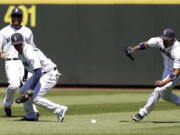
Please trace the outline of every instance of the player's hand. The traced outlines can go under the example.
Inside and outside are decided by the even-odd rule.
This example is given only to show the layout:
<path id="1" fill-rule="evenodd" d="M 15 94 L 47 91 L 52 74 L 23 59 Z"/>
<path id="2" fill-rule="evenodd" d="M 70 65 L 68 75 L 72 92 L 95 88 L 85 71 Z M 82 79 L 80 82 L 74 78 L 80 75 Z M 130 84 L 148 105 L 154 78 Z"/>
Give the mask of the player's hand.
<path id="1" fill-rule="evenodd" d="M 161 87 L 165 85 L 165 82 L 161 80 L 157 80 L 155 83 L 155 86 Z"/>
<path id="2" fill-rule="evenodd" d="M 128 46 L 124 51 L 126 55 L 127 56 L 132 60 L 134 60 L 134 57 L 132 55 L 133 51 L 134 51 L 132 47 L 130 46 Z"/>
<path id="3" fill-rule="evenodd" d="M 28 77 L 27 75 L 24 75 L 22 81 L 25 82 L 27 81 Z"/>
<path id="4" fill-rule="evenodd" d="M 15 99 L 15 102 L 19 104 L 22 103 L 26 102 L 29 98 L 33 96 L 34 92 L 35 91 L 28 89 L 30 90 L 28 90 L 23 94 L 19 97 Z"/>
<path id="5" fill-rule="evenodd" d="M 4 60 L 6 60 L 8 55 L 9 54 L 4 53 L 0 53 L 0 58 Z"/>
<path id="6" fill-rule="evenodd" d="M 133 49 L 131 46 L 128 46 L 125 50 L 126 54 L 128 55 L 132 54 L 134 50 Z"/>

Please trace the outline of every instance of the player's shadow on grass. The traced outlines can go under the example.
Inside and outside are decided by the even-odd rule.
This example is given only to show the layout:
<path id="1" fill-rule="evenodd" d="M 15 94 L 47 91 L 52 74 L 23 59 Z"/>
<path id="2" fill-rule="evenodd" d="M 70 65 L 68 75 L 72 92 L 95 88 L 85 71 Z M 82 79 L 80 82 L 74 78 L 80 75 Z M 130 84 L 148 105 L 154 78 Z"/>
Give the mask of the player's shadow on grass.
<path id="1" fill-rule="evenodd" d="M 45 120 L 33 121 L 22 121 L 19 119 L 15 120 L 12 121 L 19 122 L 54 122 L 55 123 L 57 121 L 49 120 Z"/>
<path id="2" fill-rule="evenodd" d="M 180 121 L 142 121 L 142 123 L 180 123 Z"/>
<path id="3" fill-rule="evenodd" d="M 140 121 L 140 122 L 135 122 L 135 123 L 155 123 L 156 124 L 156 123 L 180 123 L 180 121 Z M 132 121 L 128 121 L 128 120 L 120 120 L 119 122 L 132 122 Z M 134 121 L 133 121 L 134 122 Z"/>
<path id="4" fill-rule="evenodd" d="M 24 115 L 13 115 L 10 117 L 8 117 L 4 115 L 0 115 L 0 120 L 3 119 L 4 120 L 11 121 L 15 121 L 18 122 L 16 121 L 22 122 L 26 122 L 24 121 L 20 121 L 20 119 L 24 117 Z M 40 120 L 38 121 L 26 121 L 27 122 L 57 122 L 54 120 L 55 121 L 51 120 Z M 19 116 L 19 119 L 13 120 L 10 118 L 16 118 L 17 117 L 18 118 Z"/>
<path id="5" fill-rule="evenodd" d="M 1 115 L 0 118 L 9 118 L 13 117 L 11 118 L 16 117 L 24 117 L 24 115 L 13 115 L 10 117 L 5 116 L 7 115 Z"/>

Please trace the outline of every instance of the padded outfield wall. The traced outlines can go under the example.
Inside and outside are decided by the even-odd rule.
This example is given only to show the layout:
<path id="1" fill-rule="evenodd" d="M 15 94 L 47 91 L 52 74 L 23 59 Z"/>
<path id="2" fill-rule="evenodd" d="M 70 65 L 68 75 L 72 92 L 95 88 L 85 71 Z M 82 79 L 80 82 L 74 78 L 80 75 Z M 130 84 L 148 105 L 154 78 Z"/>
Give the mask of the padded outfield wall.
<path id="1" fill-rule="evenodd" d="M 135 53 L 136 61 L 129 60 L 124 54 L 124 48 L 130 45 L 134 45 L 142 41 L 146 41 L 151 37 L 161 35 L 164 28 L 169 27 L 176 30 L 177 36 L 180 40 L 180 19 L 179 15 L 180 11 L 180 3 L 175 0 L 170 3 L 167 1 L 160 0 L 158 4 L 155 0 L 148 0 L 145 2 L 142 0 L 114 0 L 101 0 L 93 1 L 83 0 L 73 1 L 57 0 L 45 1 L 37 0 L 25 2 L 25 1 L 2 0 L 0 7 L 0 28 L 2 28 L 8 24 L 10 20 L 9 16 L 12 8 L 20 6 L 23 10 L 25 17 L 24 24 L 31 28 L 34 34 L 35 44 L 58 65 L 59 69 L 63 75 L 63 77 L 59 82 L 59 84 L 66 85 L 108 85 L 116 86 L 135 85 L 153 85 L 155 80 L 160 79 L 163 68 L 162 58 L 158 49 L 151 49 Z M 6 79 L 4 71 L 4 65 L 1 59 L 0 68 L 0 83 L 6 83 Z"/>

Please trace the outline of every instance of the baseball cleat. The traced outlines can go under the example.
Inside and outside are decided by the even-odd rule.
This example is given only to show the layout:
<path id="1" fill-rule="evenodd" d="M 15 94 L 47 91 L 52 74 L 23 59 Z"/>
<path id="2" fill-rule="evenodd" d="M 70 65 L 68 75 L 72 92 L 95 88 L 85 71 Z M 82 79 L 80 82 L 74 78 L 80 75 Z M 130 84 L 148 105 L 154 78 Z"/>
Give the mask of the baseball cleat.
<path id="1" fill-rule="evenodd" d="M 64 107 L 60 109 L 62 110 L 58 113 L 57 114 L 57 118 L 58 118 L 57 122 L 62 122 L 64 119 L 65 114 L 68 108 L 69 107 L 64 106 Z"/>
<path id="2" fill-rule="evenodd" d="M 40 113 L 38 111 L 36 114 L 37 118 L 40 117 Z"/>
<path id="3" fill-rule="evenodd" d="M 38 118 L 29 118 L 25 117 L 19 120 L 17 121 L 38 121 Z"/>
<path id="4" fill-rule="evenodd" d="M 7 117 L 11 117 L 12 116 L 11 112 L 11 108 L 8 108 L 4 107 L 4 110 Z"/>
<path id="5" fill-rule="evenodd" d="M 137 122 L 143 119 L 143 115 L 142 117 L 139 113 L 135 115 L 135 117 L 134 115 L 132 119 Z"/>

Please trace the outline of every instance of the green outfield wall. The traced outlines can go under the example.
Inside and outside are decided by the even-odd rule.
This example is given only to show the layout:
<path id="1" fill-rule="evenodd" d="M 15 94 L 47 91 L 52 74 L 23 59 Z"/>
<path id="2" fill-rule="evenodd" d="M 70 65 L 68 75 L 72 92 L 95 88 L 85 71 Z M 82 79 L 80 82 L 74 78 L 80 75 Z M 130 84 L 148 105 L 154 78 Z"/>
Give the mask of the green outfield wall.
<path id="1" fill-rule="evenodd" d="M 109 85 L 114 86 L 137 85 L 141 85 L 145 86 L 154 84 L 154 81 L 161 78 L 163 67 L 163 63 L 162 58 L 158 49 L 149 49 L 144 51 L 140 51 L 135 53 L 136 60 L 134 61 L 129 60 L 124 54 L 124 49 L 128 46 L 136 44 L 147 40 L 151 37 L 161 35 L 164 28 L 169 27 L 175 29 L 177 34 L 177 38 L 180 39 L 180 19 L 179 15 L 180 11 L 180 5 L 172 3 L 164 3 L 166 4 L 160 3 L 137 3 L 133 4 L 129 3 L 73 3 L 56 3 L 52 4 L 42 3 L 24 3 L 20 6 L 19 3 L 12 4 L 2 3 L 0 6 L 0 29 L 9 24 L 10 20 L 10 12 L 14 6 L 22 8 L 25 15 L 23 24 L 29 26 L 33 32 L 35 44 L 48 56 L 57 64 L 59 70 L 63 76 L 58 84 L 67 85 Z M 4 71 L 4 63 L 1 59 L 0 66 L 0 83 L 6 83 L 6 79 Z"/>

